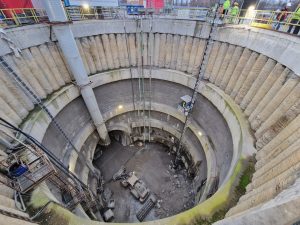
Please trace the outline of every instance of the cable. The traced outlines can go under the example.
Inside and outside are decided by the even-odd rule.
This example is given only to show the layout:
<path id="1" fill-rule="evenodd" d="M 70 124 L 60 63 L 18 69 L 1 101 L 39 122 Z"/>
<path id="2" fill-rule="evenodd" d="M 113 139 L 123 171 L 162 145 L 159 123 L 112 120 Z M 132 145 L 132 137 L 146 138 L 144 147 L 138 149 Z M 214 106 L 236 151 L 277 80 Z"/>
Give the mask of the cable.
<path id="1" fill-rule="evenodd" d="M 129 63 L 129 69 L 131 80 L 132 96 L 132 100 L 134 111 L 136 111 L 135 99 L 134 88 L 133 82 L 132 67 L 132 63 L 131 56 L 129 52 L 130 47 L 129 49 L 128 44 L 129 46 L 128 42 L 128 38 L 126 30 L 125 16 L 124 18 L 124 24 L 123 22 L 124 27 L 125 39 L 126 43 L 126 47 L 127 55 Z"/>
<path id="2" fill-rule="evenodd" d="M 35 220 L 39 215 L 40 217 L 40 215 L 51 203 L 55 203 L 59 205 L 61 205 L 57 203 L 51 200 L 52 201 L 49 201 L 43 206 L 42 207 L 36 214 L 31 217 L 30 216 L 30 220 Z"/>
<path id="3" fill-rule="evenodd" d="M 153 58 L 153 54 L 152 56 L 154 50 L 153 47 L 153 43 L 151 41 L 147 42 L 152 44 L 152 46 L 150 46 L 150 52 L 149 56 L 150 60 L 149 80 L 149 109 L 148 113 L 149 123 L 149 129 L 148 133 L 149 143 L 151 140 L 151 131 L 150 133 L 151 127 L 151 118 L 152 100 L 152 69 L 153 61 L 152 63 Z M 152 37 L 153 31 L 152 32 L 153 25 L 153 17 L 151 14 L 150 26 L 149 39 L 151 34 Z M 153 42 L 154 42 L 154 35 L 153 37 Z M 149 46 L 148 48 L 148 53 L 149 51 Z"/>
<path id="4" fill-rule="evenodd" d="M 215 23 L 217 16 L 217 10 L 218 9 L 220 5 L 220 0 L 217 4 L 217 8 L 215 11 L 214 14 L 212 23 L 210 27 L 209 34 L 208 38 L 205 44 L 204 50 L 204 54 L 202 55 L 200 68 L 199 71 L 200 71 L 194 86 L 193 90 L 193 94 L 191 100 L 191 104 L 190 108 L 187 112 L 187 116 L 186 114 L 184 125 L 179 139 L 177 151 L 176 158 L 175 162 L 179 160 L 182 147 L 182 140 L 185 133 L 188 127 L 190 116 L 191 118 L 192 111 L 194 107 L 197 97 L 198 90 L 200 83 L 201 79 L 202 81 L 205 73 L 204 61 L 208 53 L 208 48 L 210 40 L 211 42 L 211 37 L 214 29 Z"/>
<path id="5" fill-rule="evenodd" d="M 12 75 L 12 77 L 17 83 L 29 98 L 32 99 L 33 103 L 37 104 L 49 117 L 54 124 L 55 126 L 60 132 L 66 140 L 68 144 L 69 145 L 75 150 L 78 155 L 78 157 L 90 170 L 92 174 L 96 177 L 98 177 L 97 175 L 86 161 L 87 160 L 83 157 L 81 152 L 76 148 L 62 128 L 55 118 L 47 108 L 42 102 L 42 101 L 26 83 L 19 77 L 5 60 L 0 55 L 0 63 L 5 70 L 9 75 Z"/>
<path id="6" fill-rule="evenodd" d="M 145 110 L 146 106 L 145 93 L 145 87 L 144 70 L 144 61 L 143 57 L 144 53 L 144 49 L 143 32 L 143 25 L 142 16 L 140 16 L 140 33 L 139 31 L 140 39 L 140 49 L 141 63 L 139 71 L 140 71 L 139 81 L 141 82 L 141 88 L 140 93 L 141 91 L 140 97 L 141 95 L 140 101 L 143 100 L 143 106 L 142 110 L 143 118 L 143 141 L 145 144 L 145 137 L 146 125 L 145 127 L 146 121 L 146 117 Z"/>

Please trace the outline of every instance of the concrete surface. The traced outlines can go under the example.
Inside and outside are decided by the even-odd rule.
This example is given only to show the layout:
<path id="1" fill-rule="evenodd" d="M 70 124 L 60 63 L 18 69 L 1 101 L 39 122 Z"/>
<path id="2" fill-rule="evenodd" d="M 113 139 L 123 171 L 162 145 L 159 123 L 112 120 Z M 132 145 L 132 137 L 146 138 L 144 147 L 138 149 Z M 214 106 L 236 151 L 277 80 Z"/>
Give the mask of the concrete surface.
<path id="1" fill-rule="evenodd" d="M 220 117 L 224 117 L 232 138 L 232 156 L 220 155 L 230 162 L 224 164 L 217 160 L 215 164 L 224 168 L 230 164 L 227 175 L 221 174 L 224 180 L 220 187 L 225 187 L 236 170 L 240 158 L 250 155 L 254 152 L 250 128 L 242 111 L 246 114 L 258 140 L 256 144 L 259 150 L 257 157 L 257 174 L 263 174 L 265 161 L 269 161 L 270 173 L 262 175 L 272 179 L 265 183 L 260 180 L 254 181 L 256 190 L 252 184 L 247 187 L 247 193 L 233 210 L 227 216 L 243 211 L 274 198 L 280 192 L 273 187 L 286 188 L 296 180 L 299 163 L 294 159 L 287 162 L 287 167 L 278 168 L 276 162 L 285 155 L 289 159 L 294 144 L 299 137 L 299 112 L 297 108 L 299 80 L 292 80 L 299 75 L 299 38 L 276 32 L 236 26 L 228 26 L 218 29 L 214 38 L 215 42 L 211 52 L 207 67 L 212 69 L 205 77 L 208 81 L 201 93 L 220 111 Z M 23 51 L 21 59 L 7 54 L 11 51 L 5 43 L 1 43 L 1 53 L 12 66 L 43 99 L 46 94 L 54 93 L 45 100 L 51 112 L 63 121 L 74 115 L 70 109 L 65 116 L 62 109 L 79 96 L 78 91 L 74 86 L 62 87 L 70 82 L 67 65 L 58 62 L 65 61 L 49 37 L 49 26 L 37 25 L 9 30 L 10 35 Z M 204 40 L 207 29 L 202 23 L 191 21 L 155 20 L 158 25 L 154 24 L 155 30 L 154 40 L 156 47 L 153 55 L 156 68 L 152 72 L 152 77 L 157 79 L 155 86 L 159 89 L 166 88 L 167 92 L 163 90 L 154 93 L 154 105 L 167 106 L 176 110 L 179 96 L 190 91 L 187 87 L 192 88 L 195 80 L 191 75 L 197 75 L 197 63 L 201 57 Z M 109 70 L 129 66 L 125 59 L 127 50 L 121 43 L 125 43 L 120 35 L 124 32 L 122 21 L 118 21 L 107 30 L 97 29 L 108 25 L 106 21 L 83 21 L 73 25 L 74 31 L 77 35 L 82 57 L 88 72 L 95 75 L 90 76 L 94 90 L 101 84 L 103 88 L 112 82 L 137 77 L 136 71 L 133 67 L 131 75 L 128 69 L 124 69 L 95 74 L 108 65 Z M 32 111 L 33 105 L 20 91 L 14 82 L 10 81 L 5 73 L 0 73 L 3 86 L 2 92 L 0 92 L 1 116 L 6 117 L 15 124 L 19 125 L 24 117 L 28 122 L 23 125 L 41 141 L 44 137 L 50 121 L 44 114 L 38 111 Z M 123 113 L 116 110 L 119 100 L 132 108 L 137 107 L 137 94 L 132 99 L 132 93 L 116 88 L 111 88 L 119 96 L 114 99 L 104 93 L 99 90 L 98 97 L 102 108 L 106 113 L 106 120 Z M 93 130 L 83 108 L 72 108 L 81 115 L 69 124 L 65 124 L 68 134 L 80 149 Z M 142 61 L 136 50 L 139 36 L 135 34 L 135 24 L 128 21 L 129 40 L 131 48 L 130 54 L 134 60 L 129 65 L 136 66 Z M 55 139 L 58 134 L 53 131 L 53 148 L 57 155 L 64 155 L 68 150 L 66 145 Z M 195 135 L 196 129 L 201 128 L 210 139 L 211 137 L 197 118 L 193 118 L 198 125 L 191 129 Z M 90 49 L 94 44 L 103 53 L 97 61 L 97 54 Z M 198 50 L 188 54 L 190 48 L 198 44 Z M 163 47 L 165 40 L 173 41 L 172 45 Z M 228 141 L 229 137 L 220 137 L 218 143 Z M 147 48 L 152 47 L 150 34 Z M 23 42 L 24 33 L 30 39 Z M 208 150 L 204 147 L 203 150 L 208 158 Z M 216 152 L 216 159 L 220 160 L 219 152 Z M 103 52 L 102 42 L 107 41 Z M 123 86 L 129 90 L 131 83 Z M 219 145 L 212 142 L 212 149 Z M 221 144 L 215 151 L 222 151 Z M 171 55 L 169 49 L 177 49 Z M 184 71 L 188 73 L 171 70 L 170 68 Z M 146 78 L 150 73 L 145 68 Z M 165 105 L 164 96 L 169 96 Z M 86 29 L 80 29 L 84 23 Z M 64 74 L 62 80 L 59 73 Z M 165 115 L 166 107 L 162 107 Z M 138 90 L 135 82 L 134 89 Z M 160 79 L 165 81 L 160 84 Z"/>
<path id="2" fill-rule="evenodd" d="M 160 144 L 148 143 L 147 142 L 145 147 L 129 146 L 124 147 L 120 144 L 116 142 L 104 149 L 103 155 L 94 163 L 103 173 L 104 178 L 106 182 L 105 187 L 113 191 L 113 198 L 116 202 L 116 208 L 114 209 L 115 219 L 113 222 L 138 222 L 136 214 L 143 205 L 131 195 L 129 189 L 126 189 L 120 185 L 120 181 L 111 181 L 112 177 L 120 168 L 123 164 L 128 172 L 135 171 L 137 176 L 144 181 L 151 192 L 156 195 L 158 199 L 163 201 L 160 204 L 160 208 L 154 208 L 146 218 L 145 221 L 155 220 L 170 216 L 186 210 L 194 205 L 194 195 L 195 191 L 191 181 L 187 178 L 187 174 L 186 170 L 175 172 L 169 169 L 170 161 L 174 159 L 174 155 L 169 155 L 167 147 Z"/>
<path id="3" fill-rule="evenodd" d="M 231 44 L 239 46 L 245 47 L 254 51 L 265 55 L 286 66 L 292 70 L 299 76 L 300 74 L 300 68 L 299 64 L 297 60 L 300 56 L 300 41 L 299 37 L 294 36 L 279 32 L 256 28 L 250 28 L 242 25 L 240 26 L 232 26 L 221 28 L 219 28 L 214 39 L 220 41 L 224 41 Z"/>

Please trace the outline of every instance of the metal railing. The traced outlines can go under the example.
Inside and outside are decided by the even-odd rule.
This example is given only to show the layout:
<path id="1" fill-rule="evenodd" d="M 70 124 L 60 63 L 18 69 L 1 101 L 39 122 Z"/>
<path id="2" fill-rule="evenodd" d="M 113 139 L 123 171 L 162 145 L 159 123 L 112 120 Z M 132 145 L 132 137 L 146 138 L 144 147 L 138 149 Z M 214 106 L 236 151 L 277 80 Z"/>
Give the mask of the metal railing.
<path id="1" fill-rule="evenodd" d="M 272 30 L 277 30 L 283 32 L 289 32 L 295 31 L 294 34 L 298 34 L 300 29 L 300 25 L 299 21 L 295 24 L 293 20 L 295 13 L 293 12 L 282 12 L 267 10 L 255 10 L 251 11 L 241 10 L 237 16 L 230 16 L 230 12 L 222 18 L 219 18 L 226 24 L 243 24 L 248 25 L 254 27 L 262 28 Z M 279 19 L 281 15 L 284 19 Z"/>
<path id="2" fill-rule="evenodd" d="M 19 8 L 15 9 L 0 9 L 0 27 L 11 27 L 20 26 L 24 25 L 41 23 L 46 22 L 48 21 L 48 17 L 46 14 L 45 10 L 41 9 L 27 8 Z"/>
<path id="3" fill-rule="evenodd" d="M 266 10 L 240 10 L 239 15 L 232 16 L 230 10 L 227 15 L 218 14 L 217 23 L 222 24 L 242 24 L 260 28 L 278 30 L 284 32 L 292 32 L 294 28 L 294 33 L 295 35 L 300 28 L 300 24 L 294 24 L 293 18 L 295 13 L 293 12 L 287 12 L 283 20 L 279 21 L 278 22 L 277 17 L 281 12 Z M 91 7 L 87 9 L 80 7 L 66 7 L 66 13 L 70 21 L 94 20 L 129 19 L 135 19 L 137 15 L 128 15 L 125 7 L 107 8 Z M 42 23 L 49 22 L 48 17 L 43 9 L 25 8 L 27 9 L 0 9 L 0 27 L 11 27 Z M 152 9 L 144 9 L 141 15 L 145 17 L 150 16 L 154 18 L 171 19 L 196 20 L 211 22 L 215 9 L 203 8 L 181 8 L 163 9 L 156 11 Z"/>

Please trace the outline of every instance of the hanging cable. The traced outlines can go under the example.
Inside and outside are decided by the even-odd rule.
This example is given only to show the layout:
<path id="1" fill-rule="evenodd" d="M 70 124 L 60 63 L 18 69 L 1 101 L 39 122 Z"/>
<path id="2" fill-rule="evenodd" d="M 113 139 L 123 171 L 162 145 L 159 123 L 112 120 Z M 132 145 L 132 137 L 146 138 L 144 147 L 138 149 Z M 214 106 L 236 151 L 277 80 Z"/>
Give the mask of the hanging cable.
<path id="1" fill-rule="evenodd" d="M 210 43 L 211 45 L 211 39 L 214 29 L 217 16 L 217 10 L 220 6 L 220 2 L 217 3 L 217 8 L 214 13 L 213 15 L 213 19 L 211 23 L 211 24 L 207 41 L 205 42 L 204 51 L 204 52 L 201 59 L 201 63 L 199 71 L 200 71 L 195 83 L 191 100 L 191 104 L 190 108 L 187 112 L 187 114 L 185 118 L 184 126 L 183 126 L 179 140 L 178 145 L 176 156 L 175 163 L 179 161 L 181 156 L 182 146 L 183 145 L 182 140 L 185 133 L 189 125 L 189 121 L 192 114 L 193 108 L 197 99 L 197 95 L 199 86 L 201 81 L 203 80 L 205 72 L 205 64 L 204 62 L 208 56 L 209 53 L 208 48 Z"/>
<path id="2" fill-rule="evenodd" d="M 153 17 L 151 14 L 150 25 L 149 40 L 148 42 L 150 46 L 150 48 L 148 47 L 148 53 L 150 49 L 149 59 L 150 63 L 149 74 L 149 107 L 148 111 L 149 127 L 148 135 L 149 143 L 151 140 L 151 131 L 150 133 L 151 127 L 151 118 L 152 100 L 152 74 L 153 56 L 154 46 L 151 40 L 151 43 L 150 40 L 150 35 L 152 38 L 153 30 Z M 153 41 L 154 43 L 154 38 Z"/>
<path id="3" fill-rule="evenodd" d="M 126 19 L 124 15 L 123 21 L 125 37 L 126 45 L 126 50 L 129 63 L 129 69 L 131 81 L 132 95 L 132 102 L 134 111 L 136 111 L 135 95 L 134 90 L 133 78 L 132 71 L 132 64 L 131 55 L 129 51 L 130 51 L 128 40 L 127 32 L 126 29 L 126 25 L 125 21 Z"/>
<path id="4" fill-rule="evenodd" d="M 140 37 L 140 45 L 139 43 L 140 51 L 140 56 L 139 75 L 139 80 L 141 89 L 140 92 L 140 97 L 141 95 L 140 101 L 144 101 L 143 102 L 139 103 L 143 105 L 142 109 L 143 123 L 143 141 L 145 144 L 146 121 L 146 115 L 145 110 L 146 106 L 145 93 L 145 88 L 144 69 L 144 60 L 143 58 L 144 54 L 143 27 L 143 19 L 141 14 L 140 19 L 140 25 L 139 23 L 140 31 L 139 33 Z"/>
<path id="5" fill-rule="evenodd" d="M 24 92 L 32 101 L 33 103 L 38 105 L 49 117 L 55 126 L 60 132 L 67 142 L 68 146 L 66 147 L 70 146 L 75 150 L 78 155 L 78 157 L 82 162 L 84 164 L 89 168 L 92 174 L 96 177 L 98 177 L 98 175 L 94 172 L 94 168 L 91 168 L 91 167 L 86 161 L 81 152 L 75 147 L 62 128 L 55 118 L 48 109 L 43 103 L 42 101 L 34 92 L 20 77 L 9 65 L 3 58 L 4 57 L 0 56 L 0 63 L 2 67 L 8 74 L 10 76 L 14 79 L 19 86 Z"/>

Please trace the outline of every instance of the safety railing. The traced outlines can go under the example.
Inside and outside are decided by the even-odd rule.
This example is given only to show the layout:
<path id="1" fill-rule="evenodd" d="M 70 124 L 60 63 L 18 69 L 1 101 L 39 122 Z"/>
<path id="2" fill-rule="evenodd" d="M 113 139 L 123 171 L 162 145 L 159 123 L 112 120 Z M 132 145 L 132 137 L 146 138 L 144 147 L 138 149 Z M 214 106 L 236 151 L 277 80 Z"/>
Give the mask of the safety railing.
<path id="1" fill-rule="evenodd" d="M 207 17 L 209 17 L 211 12 L 211 11 L 209 8 L 175 8 L 171 9 L 165 9 L 153 15 L 161 18 L 179 19 L 196 20 L 206 21 Z"/>
<path id="2" fill-rule="evenodd" d="M 230 11 L 225 15 L 219 17 L 222 22 L 226 24 L 243 24 L 248 25 L 254 27 L 262 28 L 272 30 L 274 30 L 296 34 L 300 34 L 299 32 L 300 28 L 300 24 L 299 20 L 295 20 L 295 13 L 293 12 L 269 11 L 271 10 L 253 10 L 251 11 L 241 10 L 238 15 L 231 15 Z"/>
<path id="3" fill-rule="evenodd" d="M 0 27 L 9 27 L 20 26 L 24 25 L 42 23 L 48 21 L 48 18 L 46 14 L 45 10 L 41 9 L 27 8 L 19 8 L 17 9 L 0 9 Z"/>
<path id="4" fill-rule="evenodd" d="M 175 19 L 207 21 L 211 22 L 216 9 L 210 8 L 184 8 L 180 7 L 176 8 L 167 8 L 159 10 L 147 9 L 143 9 L 139 15 L 128 15 L 126 8 L 124 7 L 107 8 L 93 7 L 86 8 L 80 7 L 66 7 L 66 13 L 70 21 L 76 21 L 96 19 L 96 20 L 115 19 L 134 19 L 138 16 L 151 16 L 155 18 Z M 217 22 L 220 24 L 242 24 L 266 29 L 270 29 L 298 34 L 300 27 L 299 21 L 292 19 L 296 16 L 294 12 L 282 12 L 266 10 L 240 10 L 237 15 L 233 15 L 229 9 L 227 15 L 223 15 L 218 11 Z M 40 23 L 48 22 L 48 18 L 44 9 L 37 9 L 29 8 L 27 9 L 0 9 L 0 27 L 12 27 Z M 277 16 L 279 15 L 284 15 L 281 17 Z"/>
<path id="5" fill-rule="evenodd" d="M 66 12 L 69 19 L 69 20 L 74 21 L 92 19 L 118 19 L 122 18 L 125 14 L 125 10 L 121 8 L 97 8 L 99 7 L 92 8 L 92 7 L 87 9 L 80 7 L 66 7 Z"/>

